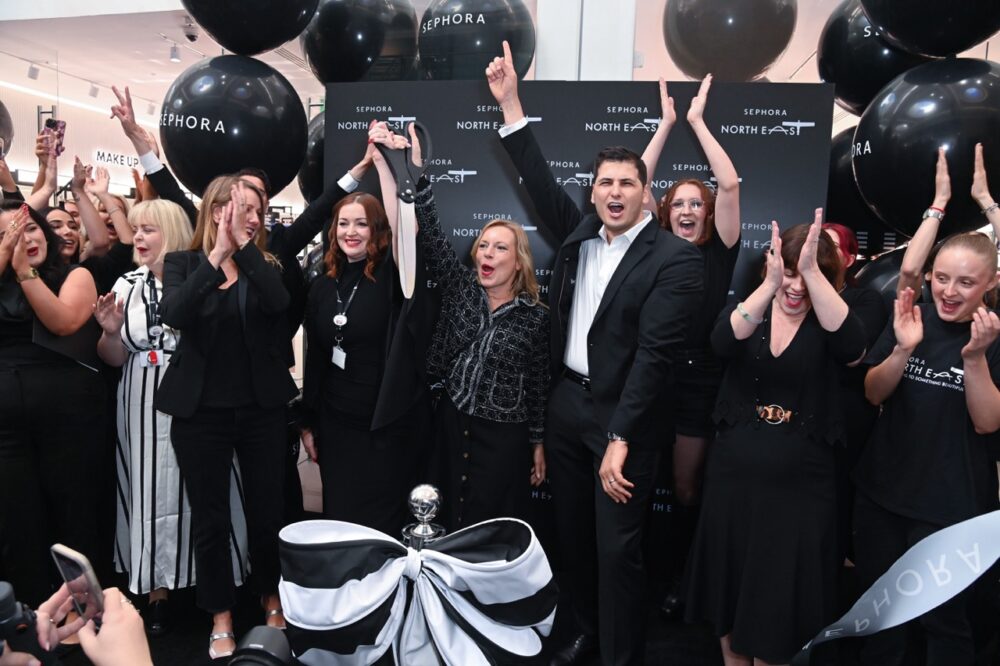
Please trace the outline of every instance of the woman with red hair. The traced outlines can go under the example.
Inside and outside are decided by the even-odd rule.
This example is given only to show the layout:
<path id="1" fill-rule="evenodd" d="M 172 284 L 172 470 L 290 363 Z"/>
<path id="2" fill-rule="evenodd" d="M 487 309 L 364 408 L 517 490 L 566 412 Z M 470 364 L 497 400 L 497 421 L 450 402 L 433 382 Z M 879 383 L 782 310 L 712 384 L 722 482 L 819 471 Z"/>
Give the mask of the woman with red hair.
<path id="1" fill-rule="evenodd" d="M 721 365 L 710 347 L 709 340 L 714 323 L 726 304 L 740 245 L 739 177 L 729 156 L 711 133 L 703 117 L 713 77 L 707 75 L 687 112 L 687 120 L 701 146 L 716 181 L 716 193 L 700 179 L 685 179 L 675 182 L 659 201 L 656 213 L 664 229 L 695 244 L 701 252 L 704 260 L 704 298 L 701 308 L 694 313 L 683 350 L 676 362 L 676 401 L 674 405 L 676 434 L 673 450 L 673 473 L 677 530 L 671 542 L 674 553 L 673 569 L 678 578 L 683 568 L 698 514 L 703 466 L 708 443 L 714 437 L 715 427 L 711 415 L 722 378 Z M 668 134 L 676 119 L 673 100 L 668 94 L 665 81 L 660 80 L 660 92 L 663 117 L 643 156 L 651 178 Z M 681 600 L 677 594 L 678 579 L 661 606 L 668 617 L 679 616 Z"/>
<path id="2" fill-rule="evenodd" d="M 429 430 L 430 409 L 425 377 L 425 358 L 437 310 L 419 255 L 415 292 L 409 300 L 403 298 L 397 267 L 391 252 L 392 231 L 382 204 L 371 194 L 353 193 L 340 200 L 333 209 L 324 273 L 311 285 L 306 306 L 304 326 L 307 337 L 304 384 L 306 424 L 302 440 L 311 458 L 320 464 L 324 517 L 358 523 L 396 536 L 407 521 L 407 497 L 416 479 Z"/>

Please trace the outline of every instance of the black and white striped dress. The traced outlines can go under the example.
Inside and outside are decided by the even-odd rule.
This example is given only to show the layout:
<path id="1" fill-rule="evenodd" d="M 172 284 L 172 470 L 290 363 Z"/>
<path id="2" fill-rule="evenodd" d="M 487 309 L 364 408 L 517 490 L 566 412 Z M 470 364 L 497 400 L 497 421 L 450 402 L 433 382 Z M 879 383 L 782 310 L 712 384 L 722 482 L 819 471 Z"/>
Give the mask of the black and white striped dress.
<path id="1" fill-rule="evenodd" d="M 129 572 L 129 590 L 136 594 L 144 594 L 158 588 L 177 589 L 195 584 L 190 509 L 181 474 L 170 439 L 171 417 L 153 408 L 157 388 L 179 339 L 179 331 L 163 326 L 161 336 L 152 335 L 156 305 L 162 293 L 162 283 L 151 276 L 146 266 L 120 276 L 112 290 L 125 303 L 122 339 L 129 354 L 123 367 L 117 395 L 117 440 L 116 455 L 118 508 L 115 553 L 116 569 Z M 237 460 L 233 457 L 230 505 L 232 513 L 231 539 L 235 582 L 239 585 L 247 575 L 247 538 L 242 487 Z M 164 357 L 163 365 L 143 365 L 142 360 L 151 350 Z"/>

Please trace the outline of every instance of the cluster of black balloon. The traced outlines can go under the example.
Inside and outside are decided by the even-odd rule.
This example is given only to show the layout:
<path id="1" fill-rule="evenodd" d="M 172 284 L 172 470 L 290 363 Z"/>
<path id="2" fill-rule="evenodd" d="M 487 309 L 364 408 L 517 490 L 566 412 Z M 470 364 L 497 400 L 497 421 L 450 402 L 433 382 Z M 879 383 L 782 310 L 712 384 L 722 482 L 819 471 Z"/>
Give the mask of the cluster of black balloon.
<path id="1" fill-rule="evenodd" d="M 200 0 L 182 0 L 183 5 L 193 19 L 221 46 L 237 55 L 255 55 L 278 47 L 299 35 L 309 22 L 316 10 L 319 0 Z"/>
<path id="2" fill-rule="evenodd" d="M 747 81 L 758 80 L 786 49 L 790 41 L 797 20 L 797 1 L 791 0 L 667 0 L 663 18 L 663 35 L 668 52 L 676 65 L 690 78 L 700 79 L 710 72 L 719 81 Z"/>

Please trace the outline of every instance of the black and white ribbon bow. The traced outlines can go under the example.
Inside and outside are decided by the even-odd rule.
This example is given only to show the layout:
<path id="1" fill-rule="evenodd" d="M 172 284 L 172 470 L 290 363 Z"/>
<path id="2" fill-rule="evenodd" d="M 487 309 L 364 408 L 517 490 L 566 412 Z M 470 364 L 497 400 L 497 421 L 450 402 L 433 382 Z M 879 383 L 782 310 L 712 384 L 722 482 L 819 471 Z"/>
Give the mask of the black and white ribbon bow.
<path id="1" fill-rule="evenodd" d="M 549 635 L 554 620 L 558 593 L 547 557 L 530 527 L 522 521 L 503 518 L 476 524 L 428 544 L 422 551 L 415 550 L 374 529 L 338 521 L 305 521 L 285 527 L 280 534 L 282 577 L 279 590 L 291 644 L 299 661 L 308 666 L 373 664 L 391 648 L 397 664 L 443 664 L 458 666 L 519 663 L 541 651 L 541 637 Z"/>

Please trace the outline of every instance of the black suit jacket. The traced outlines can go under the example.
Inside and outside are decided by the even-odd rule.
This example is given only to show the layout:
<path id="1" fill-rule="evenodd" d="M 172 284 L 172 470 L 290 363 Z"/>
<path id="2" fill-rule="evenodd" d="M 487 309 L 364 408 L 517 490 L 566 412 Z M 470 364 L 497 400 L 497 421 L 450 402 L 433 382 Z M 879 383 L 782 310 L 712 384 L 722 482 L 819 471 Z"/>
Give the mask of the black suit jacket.
<path id="1" fill-rule="evenodd" d="M 698 305 L 703 286 L 703 260 L 695 245 L 661 230 L 654 217 L 636 236 L 609 282 L 587 336 L 589 372 L 596 412 L 608 430 L 626 436 L 631 446 L 657 447 L 673 435 L 672 411 L 669 407 L 673 385 L 673 353 L 682 346 L 691 315 Z M 597 236 L 602 223 L 596 215 L 584 215 L 569 196 L 556 183 L 529 126 L 501 139 L 519 173 L 542 223 L 560 244 L 553 268 L 549 289 L 549 302 L 554 321 L 551 331 L 551 358 L 554 377 L 562 370 L 581 243 Z"/>
<path id="2" fill-rule="evenodd" d="M 154 406 L 161 411 L 180 417 L 190 417 L 196 411 L 201 399 L 207 357 L 219 346 L 229 342 L 215 336 L 214 316 L 222 301 L 218 287 L 225 282 L 224 272 L 211 266 L 204 252 L 194 250 L 169 253 L 165 258 L 161 312 L 163 323 L 181 331 L 180 341 L 160 384 Z M 286 315 L 290 299 L 278 269 L 267 262 L 255 245 L 250 243 L 232 256 L 240 271 L 240 280 L 229 288 L 240 288 L 240 282 L 244 282 L 246 291 L 245 301 L 241 306 L 244 323 L 244 338 L 249 352 L 253 393 L 259 406 L 267 408 L 283 406 L 298 393 L 289 372 L 285 347 L 289 344 Z"/>

